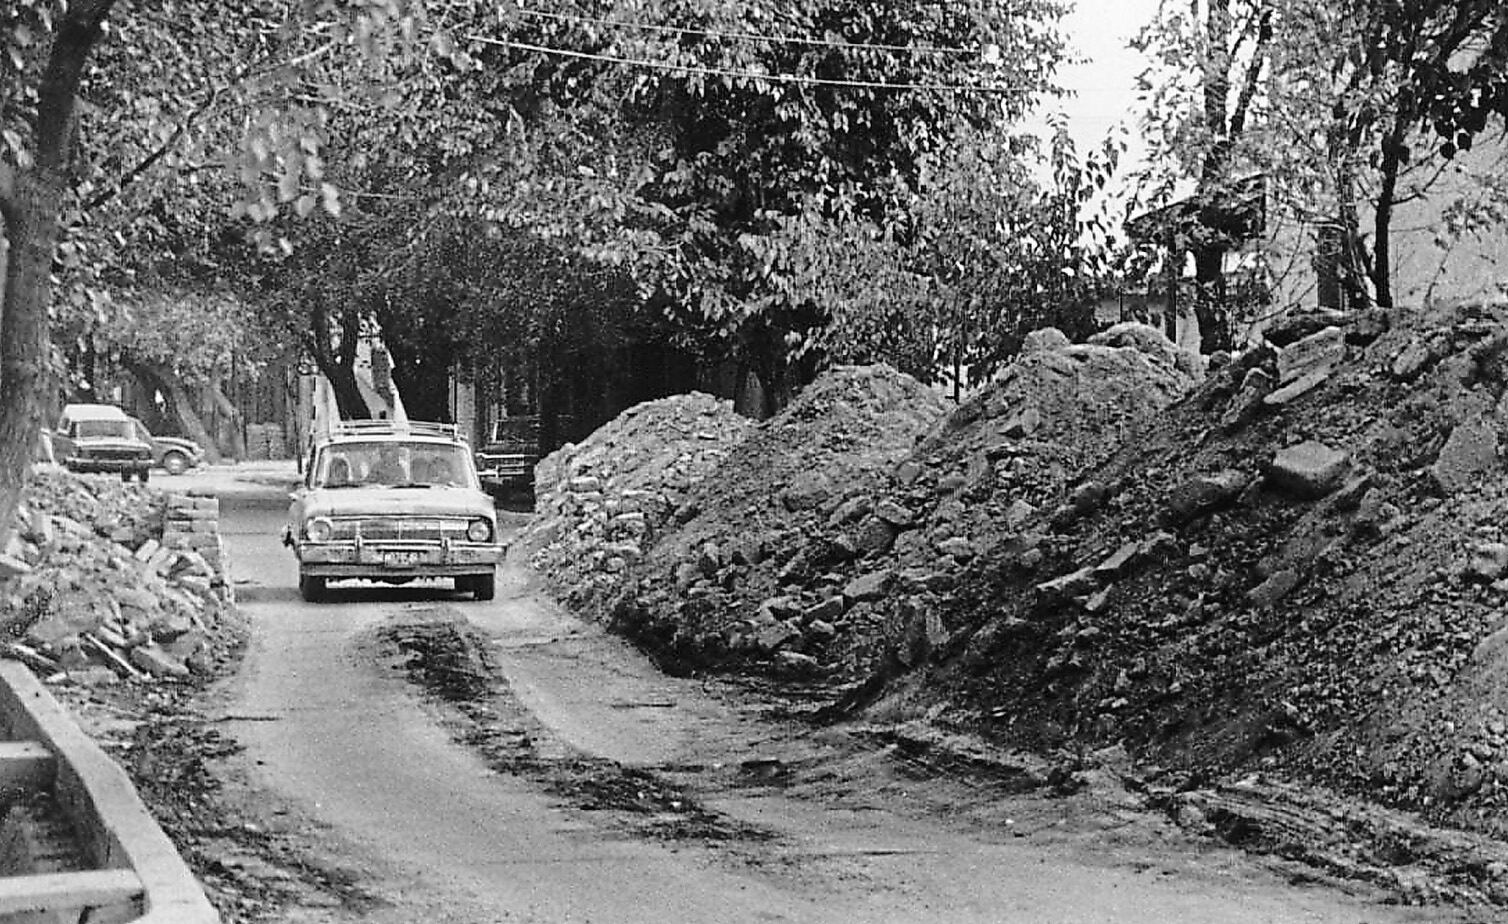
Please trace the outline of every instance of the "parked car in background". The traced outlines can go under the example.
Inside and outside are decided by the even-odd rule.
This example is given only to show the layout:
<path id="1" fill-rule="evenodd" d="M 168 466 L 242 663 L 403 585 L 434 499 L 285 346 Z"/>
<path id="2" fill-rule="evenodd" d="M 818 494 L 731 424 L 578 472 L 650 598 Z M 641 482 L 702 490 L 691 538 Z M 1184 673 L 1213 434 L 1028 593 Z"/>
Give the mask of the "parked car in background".
<path id="1" fill-rule="evenodd" d="M 515 489 L 532 489 L 535 464 L 540 460 L 539 421 L 537 416 L 502 417 L 494 424 L 492 433 L 476 452 L 476 467 L 484 488 L 490 493 L 502 494 Z"/>
<path id="2" fill-rule="evenodd" d="M 337 422 L 327 433 L 317 434 L 305 467 L 305 481 L 294 493 L 282 541 L 293 549 L 299 565 L 299 590 L 305 601 L 321 600 L 330 580 L 361 579 L 400 584 L 419 578 L 453 578 L 456 590 L 486 601 L 494 597 L 496 566 L 503 554 L 493 502 L 482 490 L 469 448 L 453 425 L 373 420 Z"/>
<path id="3" fill-rule="evenodd" d="M 178 437 L 153 435 L 138 418 L 132 417 L 131 420 L 136 429 L 137 436 L 151 446 L 153 464 L 164 469 L 170 474 L 180 474 L 202 463 L 205 457 L 205 450 L 194 441 Z"/>
<path id="4" fill-rule="evenodd" d="M 119 472 L 123 481 L 129 481 L 133 473 L 143 482 L 148 481 L 152 458 L 152 447 L 138 435 L 135 422 L 121 409 L 112 404 L 66 404 L 58 424 L 52 431 L 51 442 L 54 458 L 69 469 L 78 472 Z"/>

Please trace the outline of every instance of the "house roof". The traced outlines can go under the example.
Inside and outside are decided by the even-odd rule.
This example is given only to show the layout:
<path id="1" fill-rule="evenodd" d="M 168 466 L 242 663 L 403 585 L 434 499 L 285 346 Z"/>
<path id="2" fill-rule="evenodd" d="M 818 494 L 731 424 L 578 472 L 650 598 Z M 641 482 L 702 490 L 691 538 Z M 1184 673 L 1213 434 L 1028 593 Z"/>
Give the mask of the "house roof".
<path id="1" fill-rule="evenodd" d="M 1255 174 L 1234 180 L 1222 188 L 1191 196 L 1133 217 L 1125 225 L 1128 236 L 1138 242 L 1165 243 L 1171 233 L 1188 242 L 1216 234 L 1236 244 L 1265 234 L 1266 174 Z"/>

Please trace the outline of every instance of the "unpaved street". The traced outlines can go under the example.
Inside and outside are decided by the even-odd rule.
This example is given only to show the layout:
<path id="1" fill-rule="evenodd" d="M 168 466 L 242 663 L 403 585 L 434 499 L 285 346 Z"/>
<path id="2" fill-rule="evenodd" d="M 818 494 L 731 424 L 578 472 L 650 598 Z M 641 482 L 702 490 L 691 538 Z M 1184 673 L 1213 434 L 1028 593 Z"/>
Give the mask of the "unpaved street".
<path id="1" fill-rule="evenodd" d="M 498 599 L 481 605 L 437 585 L 338 589 L 333 602 L 310 606 L 297 598 L 292 558 L 277 542 L 285 496 L 273 489 L 226 499 L 223 527 L 240 600 L 254 630 L 242 672 L 214 700 L 223 725 L 245 746 L 245 769 L 270 806 L 293 806 L 376 899 L 364 920 L 478 922 L 1003 922 L 1439 922 L 1441 913 L 1383 906 L 1372 895 L 1290 883 L 1284 870 L 1183 840 L 1157 820 L 1102 792 L 1061 799 L 1006 795 L 1007 786 L 926 778 L 844 731 L 817 732 L 779 723 L 719 685 L 663 677 L 626 645 L 549 604 L 516 564 L 500 574 Z M 307 908 L 297 920 L 349 920 L 350 910 Z"/>

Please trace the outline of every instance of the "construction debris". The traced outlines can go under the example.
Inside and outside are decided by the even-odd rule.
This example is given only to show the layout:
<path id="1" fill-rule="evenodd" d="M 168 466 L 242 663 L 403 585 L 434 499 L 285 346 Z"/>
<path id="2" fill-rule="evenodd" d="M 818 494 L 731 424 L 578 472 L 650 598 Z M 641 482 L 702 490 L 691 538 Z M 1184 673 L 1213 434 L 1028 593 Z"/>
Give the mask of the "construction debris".
<path id="1" fill-rule="evenodd" d="M 6 555 L 14 564 L 0 571 L 0 624 L 8 641 L 0 647 L 41 674 L 91 682 L 106 678 L 177 680 L 211 672 L 218 647 L 209 644 L 232 600 L 219 533 L 219 501 L 211 496 L 169 494 L 100 477 L 87 478 L 52 469 L 36 472 L 29 482 Z"/>

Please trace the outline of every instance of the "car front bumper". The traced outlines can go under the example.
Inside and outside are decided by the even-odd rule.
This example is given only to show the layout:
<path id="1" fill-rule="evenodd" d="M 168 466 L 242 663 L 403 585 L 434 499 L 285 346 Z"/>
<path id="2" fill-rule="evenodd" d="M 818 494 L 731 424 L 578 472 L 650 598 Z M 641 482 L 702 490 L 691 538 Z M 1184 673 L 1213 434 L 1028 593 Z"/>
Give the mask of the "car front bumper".
<path id="1" fill-rule="evenodd" d="M 449 577 L 491 572 L 504 555 L 505 547 L 499 544 L 458 543 L 342 542 L 315 543 L 306 541 L 297 543 L 295 547 L 302 574 L 316 577 L 385 579 L 415 577 Z"/>
<path id="2" fill-rule="evenodd" d="M 139 472 L 148 470 L 152 463 L 150 458 L 127 459 L 98 458 L 85 456 L 72 456 L 64 460 L 65 467 L 76 472 Z"/>

